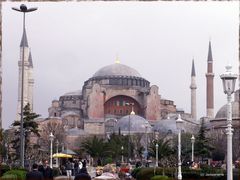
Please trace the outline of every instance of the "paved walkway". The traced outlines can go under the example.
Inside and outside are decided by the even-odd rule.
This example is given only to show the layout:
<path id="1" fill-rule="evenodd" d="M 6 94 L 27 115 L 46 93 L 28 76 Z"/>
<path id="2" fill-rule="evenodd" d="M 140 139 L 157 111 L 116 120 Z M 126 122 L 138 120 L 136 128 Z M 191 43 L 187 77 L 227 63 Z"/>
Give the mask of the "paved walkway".
<path id="1" fill-rule="evenodd" d="M 74 180 L 75 176 L 72 176 L 71 179 L 66 176 L 58 176 L 53 178 L 55 179 L 53 180 Z M 94 179 L 93 176 L 92 179 Z"/>

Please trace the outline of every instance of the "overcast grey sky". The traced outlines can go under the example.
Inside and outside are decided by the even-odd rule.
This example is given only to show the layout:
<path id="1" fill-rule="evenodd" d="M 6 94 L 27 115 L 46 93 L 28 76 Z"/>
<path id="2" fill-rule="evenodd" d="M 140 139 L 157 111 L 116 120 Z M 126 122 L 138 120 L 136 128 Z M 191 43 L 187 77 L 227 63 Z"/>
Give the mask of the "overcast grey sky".
<path id="1" fill-rule="evenodd" d="M 206 115 L 206 84 L 205 77 L 207 62 L 208 43 L 211 38 L 214 65 L 215 81 L 215 113 L 226 101 L 219 75 L 225 72 L 225 65 L 231 63 L 234 67 L 234 72 L 237 72 L 238 64 L 238 24 L 239 2 L 133 2 L 121 2 L 77 2 L 25 3 L 29 7 L 38 7 L 37 11 L 26 15 L 26 30 L 33 57 L 35 82 L 34 93 L 34 111 L 42 115 L 42 117 L 47 117 L 47 112 L 52 100 L 57 98 L 67 92 L 81 89 L 84 81 L 91 77 L 101 67 L 114 63 L 117 53 L 122 64 L 128 65 L 136 70 L 153 85 L 159 86 L 159 92 L 163 98 L 174 100 L 178 108 L 183 108 L 186 112 L 190 112 L 190 78 L 192 57 L 195 61 L 197 88 L 197 114 L 198 118 Z M 19 46 L 22 34 L 22 14 L 12 10 L 11 7 L 19 7 L 22 3 L 5 2 L 2 7 L 3 21 L 3 127 L 6 128 L 15 120 L 17 107 L 18 63 L 20 53 Z"/>

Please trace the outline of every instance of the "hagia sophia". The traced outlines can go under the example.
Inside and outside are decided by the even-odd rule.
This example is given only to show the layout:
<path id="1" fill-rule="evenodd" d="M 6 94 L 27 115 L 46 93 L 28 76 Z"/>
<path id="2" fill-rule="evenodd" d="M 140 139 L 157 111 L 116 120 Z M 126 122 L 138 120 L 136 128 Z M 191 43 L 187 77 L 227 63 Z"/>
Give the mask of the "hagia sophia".
<path id="1" fill-rule="evenodd" d="M 80 137 L 85 137 L 93 135 L 103 136 L 107 136 L 113 132 L 125 134 L 146 133 L 177 133 L 176 124 L 176 120 L 179 113 L 184 121 L 184 132 L 196 134 L 199 128 L 201 120 L 204 120 L 209 132 L 218 132 L 223 135 L 226 124 L 226 104 L 214 115 L 214 69 L 211 42 L 209 42 L 208 51 L 206 62 L 207 66 L 206 75 L 206 117 L 197 118 L 197 111 L 196 92 L 197 88 L 196 81 L 196 75 L 194 61 L 192 61 L 191 74 L 190 91 L 189 96 L 191 96 L 191 112 L 189 113 L 177 108 L 172 99 L 164 99 L 159 92 L 159 87 L 153 84 L 143 77 L 138 71 L 133 68 L 123 64 L 117 59 L 114 64 L 107 65 L 101 68 L 85 81 L 83 87 L 79 87 L 79 90 L 65 93 L 57 99 L 52 101 L 51 105 L 48 109 L 49 114 L 47 118 L 41 118 L 36 120 L 39 124 L 40 129 L 49 122 L 55 122 L 61 124 L 64 132 L 60 132 L 66 136 L 65 140 L 73 150 L 76 145 L 75 141 Z M 33 64 L 27 41 L 25 30 L 23 36 L 25 44 L 20 44 L 20 51 L 25 50 L 28 54 L 25 58 L 25 72 L 31 75 L 33 70 Z M 235 93 L 235 99 L 233 103 L 233 123 L 234 128 L 239 128 L 239 89 Z M 27 97 L 32 97 L 33 78 L 32 75 L 30 80 L 26 82 L 24 88 L 29 89 L 24 96 L 24 103 L 30 102 L 31 106 L 32 99 Z M 19 64 L 19 73 L 21 72 L 21 68 Z"/>

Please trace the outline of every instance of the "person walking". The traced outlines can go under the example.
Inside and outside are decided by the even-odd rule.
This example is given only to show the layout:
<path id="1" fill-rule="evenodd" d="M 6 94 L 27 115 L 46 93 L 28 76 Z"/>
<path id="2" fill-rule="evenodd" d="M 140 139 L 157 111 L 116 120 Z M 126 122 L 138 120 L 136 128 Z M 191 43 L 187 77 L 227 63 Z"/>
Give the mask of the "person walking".
<path id="1" fill-rule="evenodd" d="M 53 180 L 53 170 L 52 169 L 48 164 L 45 170 L 44 176 L 44 180 Z"/>
<path id="2" fill-rule="evenodd" d="M 72 163 L 71 165 L 70 161 L 67 161 L 66 166 L 66 170 L 67 176 L 70 180 L 71 179 L 72 173 Z"/>
<path id="3" fill-rule="evenodd" d="M 74 175 L 76 176 L 78 174 L 79 170 L 79 162 L 76 160 L 75 159 L 74 166 Z"/>
<path id="4" fill-rule="evenodd" d="M 43 165 L 42 164 L 38 166 L 38 171 L 41 172 L 44 177 L 45 171 L 45 169 Z"/>
<path id="5" fill-rule="evenodd" d="M 38 171 L 38 166 L 35 162 L 32 166 L 32 171 L 28 172 L 26 175 L 26 180 L 44 180 L 42 173 Z"/>

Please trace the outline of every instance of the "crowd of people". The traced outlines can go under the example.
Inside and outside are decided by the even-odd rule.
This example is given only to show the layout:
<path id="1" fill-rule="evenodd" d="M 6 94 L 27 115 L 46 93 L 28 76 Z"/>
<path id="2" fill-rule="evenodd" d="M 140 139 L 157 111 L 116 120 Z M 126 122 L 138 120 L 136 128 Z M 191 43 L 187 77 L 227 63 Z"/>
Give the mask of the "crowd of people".
<path id="1" fill-rule="evenodd" d="M 53 180 L 53 172 L 51 167 L 46 164 L 45 168 L 43 165 L 39 165 L 35 163 L 32 166 L 32 170 L 27 173 L 26 176 L 26 180 Z"/>
<path id="2" fill-rule="evenodd" d="M 76 160 L 74 161 L 70 161 L 68 160 L 66 161 L 62 164 L 60 166 L 59 171 L 60 169 L 60 174 L 62 175 L 66 175 L 70 177 L 70 176 L 74 176 L 81 172 L 86 172 L 86 160 L 80 161 Z"/>
<path id="3" fill-rule="evenodd" d="M 68 179 L 72 179 L 72 174 L 74 177 L 75 175 L 74 180 L 91 180 L 91 178 L 87 171 L 86 165 L 86 161 L 80 162 L 77 161 L 73 162 L 67 161 L 65 164 L 60 166 L 60 172 L 63 176 L 65 171 L 68 178 Z M 26 180 L 53 180 L 53 170 L 46 162 L 43 166 L 42 164 L 39 165 L 35 163 L 32 166 L 32 170 L 27 173 L 26 176 Z"/>

